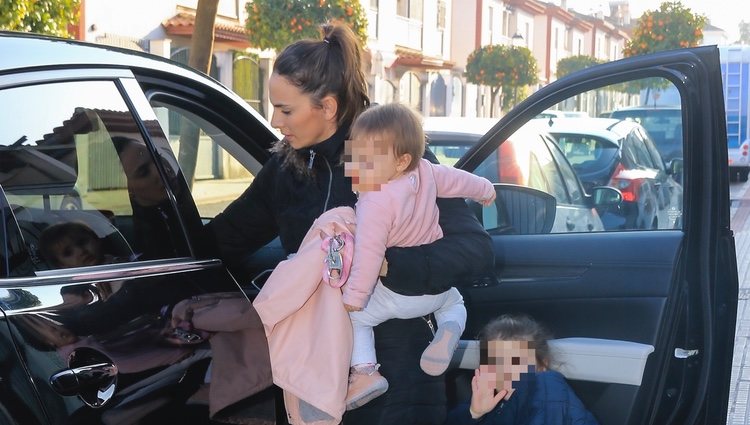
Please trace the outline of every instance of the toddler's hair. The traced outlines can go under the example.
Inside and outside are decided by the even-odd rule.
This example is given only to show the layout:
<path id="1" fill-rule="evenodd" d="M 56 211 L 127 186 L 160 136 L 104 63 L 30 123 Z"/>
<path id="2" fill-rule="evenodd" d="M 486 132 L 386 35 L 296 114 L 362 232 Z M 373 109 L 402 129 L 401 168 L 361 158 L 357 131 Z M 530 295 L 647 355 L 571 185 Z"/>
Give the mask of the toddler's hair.
<path id="1" fill-rule="evenodd" d="M 422 158 L 425 150 L 425 137 L 420 116 L 410 108 L 398 103 L 391 103 L 371 107 L 365 111 L 354 121 L 351 131 L 351 139 L 355 140 L 367 136 L 381 136 L 385 142 L 392 144 L 395 156 L 399 157 L 405 154 L 410 154 L 413 159 L 405 171 L 410 171 L 416 169 L 418 165 L 418 160 Z"/>
<path id="2" fill-rule="evenodd" d="M 58 254 L 56 250 L 57 246 L 67 238 L 79 238 L 84 237 L 92 240 L 99 241 L 100 239 L 94 230 L 86 224 L 76 221 L 72 222 L 64 222 L 51 225 L 42 231 L 39 240 L 39 250 L 43 257 L 49 262 L 56 267 L 61 265 L 58 258 Z"/>
<path id="3" fill-rule="evenodd" d="M 479 335 L 479 339 L 483 341 L 501 340 L 508 341 L 530 341 L 529 347 L 535 349 L 536 358 L 537 364 L 546 368 L 550 367 L 552 360 L 548 342 L 552 337 L 547 329 L 529 316 L 521 314 L 517 315 L 504 314 L 489 322 L 482 330 Z"/>

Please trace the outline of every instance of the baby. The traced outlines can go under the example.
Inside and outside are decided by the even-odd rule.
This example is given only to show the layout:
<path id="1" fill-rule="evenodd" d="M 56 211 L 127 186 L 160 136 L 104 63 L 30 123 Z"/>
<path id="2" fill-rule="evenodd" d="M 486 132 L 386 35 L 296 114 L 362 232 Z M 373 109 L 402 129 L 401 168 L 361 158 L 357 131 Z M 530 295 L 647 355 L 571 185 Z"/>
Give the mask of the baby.
<path id="1" fill-rule="evenodd" d="M 497 196 L 492 183 L 485 179 L 452 167 L 433 164 L 422 158 L 425 148 L 425 138 L 420 119 L 417 114 L 407 107 L 399 104 L 387 104 L 372 107 L 360 115 L 354 123 L 346 147 L 345 174 L 352 179 L 352 188 L 360 194 L 356 207 L 356 232 L 351 270 L 343 290 L 343 302 L 352 319 L 353 331 L 353 347 L 350 382 L 347 397 L 347 409 L 353 409 L 384 393 L 388 387 L 386 379 L 380 375 L 375 355 L 373 326 L 393 318 L 409 319 L 435 313 L 438 329 L 434 339 L 422 354 L 420 365 L 425 373 L 436 376 L 445 372 L 465 325 L 466 313 L 461 294 L 454 287 L 440 294 L 407 296 L 393 292 L 380 283 L 378 278 L 387 248 L 416 246 L 431 243 L 443 236 L 438 220 L 437 197 L 452 198 L 471 198 L 485 205 L 492 204 Z"/>

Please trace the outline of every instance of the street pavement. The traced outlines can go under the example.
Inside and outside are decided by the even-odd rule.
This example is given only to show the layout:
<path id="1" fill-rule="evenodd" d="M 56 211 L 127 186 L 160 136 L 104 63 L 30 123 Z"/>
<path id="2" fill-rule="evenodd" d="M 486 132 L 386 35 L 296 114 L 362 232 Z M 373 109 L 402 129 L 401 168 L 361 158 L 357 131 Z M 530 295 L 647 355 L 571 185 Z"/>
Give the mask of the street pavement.
<path id="1" fill-rule="evenodd" d="M 727 425 L 750 425 L 750 412 L 748 412 L 748 405 L 750 401 L 750 354 L 748 350 L 750 343 L 750 281 L 750 182 L 730 184 L 731 214 L 731 227 L 734 232 L 738 267 L 739 285 L 739 297 L 737 317 L 737 323 L 734 350 Z"/>

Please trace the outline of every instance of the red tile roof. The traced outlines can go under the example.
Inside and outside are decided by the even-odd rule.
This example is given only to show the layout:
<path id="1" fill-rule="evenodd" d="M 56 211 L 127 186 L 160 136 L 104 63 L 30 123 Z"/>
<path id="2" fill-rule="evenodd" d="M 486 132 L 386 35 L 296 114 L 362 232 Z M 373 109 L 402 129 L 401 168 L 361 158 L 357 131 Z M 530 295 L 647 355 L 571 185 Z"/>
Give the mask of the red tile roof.
<path id="1" fill-rule="evenodd" d="M 247 31 L 245 27 L 225 18 L 217 17 L 215 24 L 215 41 L 220 42 L 226 42 L 244 44 L 246 48 L 250 46 L 247 37 Z M 195 14 L 184 12 L 179 12 L 174 16 L 162 22 L 162 25 L 168 35 L 187 36 L 192 36 L 195 25 Z"/>

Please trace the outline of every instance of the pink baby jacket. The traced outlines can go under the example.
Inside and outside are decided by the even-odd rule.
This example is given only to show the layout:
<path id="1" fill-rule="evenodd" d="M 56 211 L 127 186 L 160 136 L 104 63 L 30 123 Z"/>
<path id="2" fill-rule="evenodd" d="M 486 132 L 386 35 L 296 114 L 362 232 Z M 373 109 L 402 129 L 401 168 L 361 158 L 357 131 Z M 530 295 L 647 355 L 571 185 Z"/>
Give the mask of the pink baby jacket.
<path id="1" fill-rule="evenodd" d="M 343 299 L 344 303 L 357 307 L 365 308 L 376 284 L 386 248 L 395 246 L 402 247 L 416 246 L 430 243 L 444 236 L 438 223 L 439 213 L 436 203 L 436 198 L 469 198 L 477 200 L 490 198 L 494 193 L 494 187 L 490 181 L 465 171 L 448 166 L 433 164 L 422 158 L 417 168 L 382 186 L 379 191 L 365 192 L 360 194 L 356 207 L 357 232 L 355 236 L 354 255 L 352 267 L 348 280 L 344 288 Z"/>

